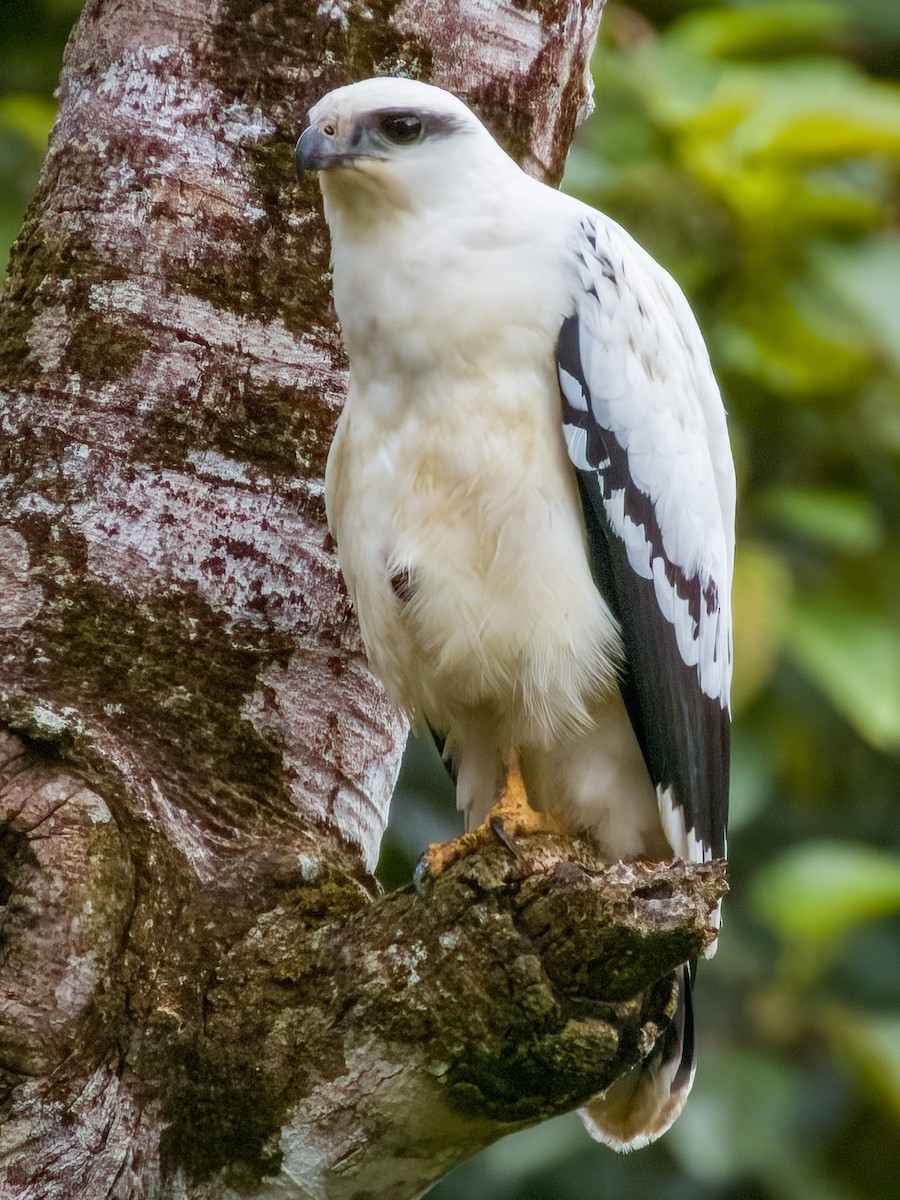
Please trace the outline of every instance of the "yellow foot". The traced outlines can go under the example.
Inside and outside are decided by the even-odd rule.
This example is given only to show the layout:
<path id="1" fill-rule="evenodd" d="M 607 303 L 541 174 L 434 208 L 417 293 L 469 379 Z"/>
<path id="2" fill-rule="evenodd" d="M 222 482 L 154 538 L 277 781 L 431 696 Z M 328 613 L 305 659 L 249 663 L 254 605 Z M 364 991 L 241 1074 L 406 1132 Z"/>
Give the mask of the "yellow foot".
<path id="1" fill-rule="evenodd" d="M 514 768 L 509 770 L 505 790 L 480 826 L 448 842 L 430 844 L 416 868 L 416 881 L 421 884 L 428 876 L 436 877 L 457 861 L 498 840 L 512 853 L 517 853 L 514 838 L 541 832 L 558 831 L 558 824 L 547 814 L 537 812 L 530 807 L 520 773 Z"/>

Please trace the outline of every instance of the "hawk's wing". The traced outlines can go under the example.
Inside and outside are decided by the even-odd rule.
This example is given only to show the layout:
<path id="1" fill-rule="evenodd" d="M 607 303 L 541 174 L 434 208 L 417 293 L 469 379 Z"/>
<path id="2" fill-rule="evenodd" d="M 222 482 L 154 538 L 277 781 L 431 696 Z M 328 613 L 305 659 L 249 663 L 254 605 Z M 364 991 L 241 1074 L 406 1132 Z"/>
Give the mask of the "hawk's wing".
<path id="1" fill-rule="evenodd" d="M 657 788 L 664 828 L 675 853 L 695 861 L 724 855 L 729 779 L 729 698 L 732 662 L 730 595 L 732 570 L 735 483 L 724 412 L 700 332 L 679 287 L 622 229 L 597 213 L 582 218 L 577 247 L 581 285 L 574 312 L 563 324 L 557 349 L 564 424 L 570 459 L 576 466 L 595 580 L 620 624 L 628 663 L 620 686 L 652 779 Z"/>

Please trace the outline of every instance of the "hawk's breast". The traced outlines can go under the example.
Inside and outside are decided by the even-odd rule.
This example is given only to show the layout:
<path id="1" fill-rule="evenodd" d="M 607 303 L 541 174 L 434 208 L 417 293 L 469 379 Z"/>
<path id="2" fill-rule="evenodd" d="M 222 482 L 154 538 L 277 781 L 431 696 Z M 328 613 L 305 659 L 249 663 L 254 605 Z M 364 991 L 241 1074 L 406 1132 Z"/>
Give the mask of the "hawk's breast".
<path id="1" fill-rule="evenodd" d="M 479 713 L 502 725 L 513 744 L 542 744 L 591 724 L 590 710 L 613 684 L 621 650 L 614 623 L 591 578 L 577 488 L 561 431 L 558 388 L 550 357 L 546 377 L 510 366 L 487 377 L 474 370 L 461 378 L 443 377 L 440 397 L 429 396 L 420 379 L 416 393 L 394 403 L 396 419 L 387 421 L 364 390 L 352 389 L 329 462 L 327 500 L 344 574 L 356 607 L 369 659 L 397 701 L 415 716 L 447 730 Z"/>

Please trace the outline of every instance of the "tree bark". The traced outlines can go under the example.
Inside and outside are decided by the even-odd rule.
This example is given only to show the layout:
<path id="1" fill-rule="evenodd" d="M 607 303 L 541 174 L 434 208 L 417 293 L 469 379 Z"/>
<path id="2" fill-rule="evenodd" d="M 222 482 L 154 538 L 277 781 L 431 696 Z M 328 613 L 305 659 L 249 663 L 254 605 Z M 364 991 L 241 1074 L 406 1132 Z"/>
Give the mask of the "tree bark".
<path id="1" fill-rule="evenodd" d="M 639 1059 L 668 1014 L 671 969 L 710 940 L 709 910 L 723 889 L 717 868 L 601 867 L 588 848 L 537 838 L 514 857 L 498 845 L 455 865 L 428 890 L 380 897 L 372 873 L 407 730 L 368 670 L 324 522 L 321 476 L 347 373 L 329 296 L 327 240 L 314 183 L 294 179 L 291 149 L 310 105 L 334 85 L 388 71 L 425 77 L 463 94 L 528 170 L 557 182 L 575 123 L 588 109 L 587 67 L 603 0 L 482 6 L 473 0 L 298 6 L 289 0 L 89 0 L 66 52 L 58 116 L 39 187 L 13 254 L 0 310 L 0 899 L 5 905 L 0 937 L 0 1197 L 414 1197 L 461 1159 L 510 1130 L 577 1105 Z"/>

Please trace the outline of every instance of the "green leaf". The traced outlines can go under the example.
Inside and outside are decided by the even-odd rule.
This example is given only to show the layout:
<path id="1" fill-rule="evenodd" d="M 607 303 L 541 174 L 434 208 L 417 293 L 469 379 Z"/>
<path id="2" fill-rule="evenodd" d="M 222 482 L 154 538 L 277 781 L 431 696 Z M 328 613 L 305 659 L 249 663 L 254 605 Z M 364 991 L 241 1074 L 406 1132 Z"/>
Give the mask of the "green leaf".
<path id="1" fill-rule="evenodd" d="M 753 903 L 760 917 L 782 937 L 825 940 L 863 921 L 900 911 L 900 857 L 868 846 L 828 840 L 820 840 L 799 846 L 787 852 L 758 875 L 753 888 Z"/>
<path id="2" fill-rule="evenodd" d="M 849 1059 L 871 1089 L 879 1094 L 900 1121 L 900 1017 L 888 1014 L 874 1015 L 856 1010 L 842 1010 L 835 1013 L 830 1023 L 831 1034 L 839 1052 Z"/>
<path id="3" fill-rule="evenodd" d="M 869 361 L 861 349 L 850 342 L 831 336 L 826 324 L 800 308 L 789 296 L 772 291 L 768 297 L 749 297 L 734 310 L 722 316 L 716 328 L 716 342 L 722 364 L 746 375 L 787 398 L 801 399 L 814 396 L 819 403 L 824 396 L 832 396 L 841 402 L 863 380 L 870 369 Z"/>
<path id="4" fill-rule="evenodd" d="M 733 728 L 731 751 L 731 775 L 728 824 L 730 836 L 754 821 L 770 802 L 775 791 L 772 746 L 764 743 L 762 738 L 750 736 L 739 721 Z"/>
<path id="5" fill-rule="evenodd" d="M 900 149 L 900 88 L 893 84 L 876 82 L 849 65 L 828 60 L 808 60 L 786 73 L 782 87 L 773 90 L 770 102 L 754 122 L 756 149 L 779 161 L 803 166 L 874 155 L 896 155 Z"/>
<path id="6" fill-rule="evenodd" d="M 730 59 L 761 57 L 768 59 L 800 52 L 821 49 L 843 23 L 843 15 L 836 5 L 805 0 L 787 0 L 783 2 L 761 4 L 742 10 L 729 9 L 697 13 L 683 18 L 676 23 L 671 35 L 675 40 L 701 54 Z"/>
<path id="7" fill-rule="evenodd" d="M 791 592 L 791 578 L 787 567 L 778 554 L 764 544 L 745 541 L 739 542 L 735 556 L 733 586 L 734 659 L 735 669 L 732 699 L 735 710 L 739 710 L 763 689 L 771 677 L 782 646 L 788 618 Z"/>
<path id="8" fill-rule="evenodd" d="M 765 512 L 791 531 L 824 545 L 847 553 L 864 554 L 877 549 L 882 540 L 882 530 L 878 514 L 866 496 L 844 490 L 817 488 L 781 488 L 769 491 L 763 498 L 762 505 Z"/>
<path id="9" fill-rule="evenodd" d="M 873 155 L 896 154 L 900 149 L 900 87 L 871 80 L 852 65 L 825 58 L 793 60 L 766 68 L 741 68 L 730 71 L 713 98 L 720 107 L 740 102 L 745 118 L 734 127 L 734 147 L 747 159 L 764 159 L 783 169 L 792 167 L 799 168 Z"/>
<path id="10" fill-rule="evenodd" d="M 791 656 L 828 696 L 831 701 L 863 738 L 876 748 L 889 751 L 900 749 L 900 632 L 894 625 L 835 596 L 809 598 L 796 606 L 788 627 L 786 645 Z"/>
<path id="11" fill-rule="evenodd" d="M 865 322 L 882 353 L 900 370 L 900 236 L 886 233 L 849 246 L 819 245 L 812 251 L 812 259 L 819 274 L 821 284 L 837 292 Z"/>
<path id="12" fill-rule="evenodd" d="M 43 153 L 56 115 L 56 103 L 43 97 L 27 95 L 0 95 L 0 128 L 16 133 L 25 138 L 37 149 Z"/>

